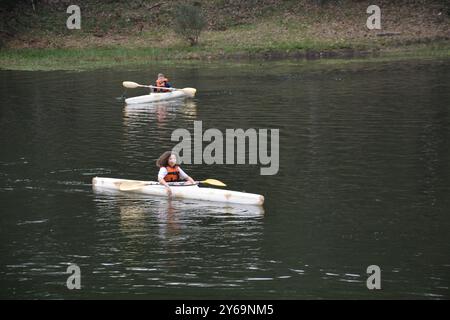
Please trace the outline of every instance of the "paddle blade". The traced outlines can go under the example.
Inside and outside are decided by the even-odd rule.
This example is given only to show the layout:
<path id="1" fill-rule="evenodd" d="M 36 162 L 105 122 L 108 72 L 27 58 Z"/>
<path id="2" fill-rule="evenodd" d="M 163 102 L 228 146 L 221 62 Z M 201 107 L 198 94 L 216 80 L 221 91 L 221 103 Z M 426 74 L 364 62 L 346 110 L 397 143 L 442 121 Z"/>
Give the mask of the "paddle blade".
<path id="1" fill-rule="evenodd" d="M 125 81 L 122 83 L 123 87 L 128 88 L 137 88 L 141 86 L 142 85 L 140 85 L 137 83 L 129 81 Z"/>
<path id="2" fill-rule="evenodd" d="M 201 183 L 206 184 L 217 186 L 223 187 L 227 185 L 222 182 L 218 180 L 214 179 L 207 179 L 203 181 L 201 181 Z"/>
<path id="3" fill-rule="evenodd" d="M 123 191 L 127 191 L 134 190 L 141 188 L 148 184 L 149 183 L 143 182 L 121 182 L 119 188 L 119 190 Z"/>
<path id="4" fill-rule="evenodd" d="M 194 88 L 184 88 L 179 90 L 183 91 L 188 97 L 189 97 L 193 98 L 195 95 L 197 90 Z"/>

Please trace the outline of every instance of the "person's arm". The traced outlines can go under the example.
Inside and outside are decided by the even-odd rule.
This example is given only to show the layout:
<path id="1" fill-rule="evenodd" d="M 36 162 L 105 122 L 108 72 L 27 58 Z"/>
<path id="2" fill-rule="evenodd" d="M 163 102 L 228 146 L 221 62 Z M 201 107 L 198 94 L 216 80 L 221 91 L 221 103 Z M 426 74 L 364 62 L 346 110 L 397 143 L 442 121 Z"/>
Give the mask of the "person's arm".
<path id="1" fill-rule="evenodd" d="M 191 184 L 195 184 L 195 181 L 189 176 L 180 168 L 179 169 L 180 179 L 182 179 L 186 180 Z"/>
<path id="2" fill-rule="evenodd" d="M 172 193 L 169 185 L 164 179 L 164 178 L 167 174 L 167 169 L 163 167 L 161 167 L 159 172 L 158 175 L 158 182 L 162 185 L 166 187 L 167 192 L 170 197 Z"/>
<path id="3" fill-rule="evenodd" d="M 187 181 L 191 184 L 196 184 L 196 182 L 189 176 L 187 176 Z"/>

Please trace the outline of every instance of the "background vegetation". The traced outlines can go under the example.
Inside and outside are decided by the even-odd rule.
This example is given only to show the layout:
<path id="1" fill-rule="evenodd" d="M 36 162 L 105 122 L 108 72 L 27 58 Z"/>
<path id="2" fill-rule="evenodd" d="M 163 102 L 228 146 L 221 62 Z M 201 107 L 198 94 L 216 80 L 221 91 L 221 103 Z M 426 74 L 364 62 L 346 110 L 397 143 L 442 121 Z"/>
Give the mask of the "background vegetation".
<path id="1" fill-rule="evenodd" d="M 178 36 L 183 31 L 176 19 L 188 11 L 183 6 L 187 1 L 135 0 L 124 1 L 108 0 L 84 0 L 80 2 L 82 18 L 81 30 L 70 30 L 66 29 L 67 7 L 74 2 L 70 0 L 2 0 L 0 4 L 0 47 L 0 67 L 26 60 L 36 63 L 62 58 L 78 57 L 84 64 L 111 56 L 111 61 L 142 59 L 175 60 L 265 58 L 305 57 L 309 58 L 347 56 L 398 50 L 409 51 L 427 47 L 426 51 L 440 50 L 448 54 L 450 34 L 450 1 L 436 0 L 422 0 L 376 1 L 382 11 L 382 30 L 369 30 L 366 26 L 367 15 L 366 10 L 373 1 L 353 0 L 217 0 L 189 2 L 190 7 L 198 8 L 204 21 L 197 28 L 203 33 L 192 36 Z"/>

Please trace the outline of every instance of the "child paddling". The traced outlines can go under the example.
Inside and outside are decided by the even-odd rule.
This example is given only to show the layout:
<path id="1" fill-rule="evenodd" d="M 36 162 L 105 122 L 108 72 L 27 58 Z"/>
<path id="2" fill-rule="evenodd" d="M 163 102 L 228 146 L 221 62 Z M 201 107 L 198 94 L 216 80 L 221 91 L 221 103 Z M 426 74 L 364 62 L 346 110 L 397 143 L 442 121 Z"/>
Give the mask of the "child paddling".
<path id="1" fill-rule="evenodd" d="M 171 88 L 172 86 L 169 82 L 169 80 L 161 73 L 159 73 L 158 76 L 157 81 L 156 79 L 155 83 L 157 87 L 162 87 Z M 169 92 L 170 90 L 155 88 L 155 92 Z"/>
<path id="2" fill-rule="evenodd" d="M 165 151 L 159 158 L 156 162 L 156 164 L 160 169 L 158 175 L 158 182 L 166 187 L 169 197 L 172 193 L 168 182 L 176 182 L 186 180 L 191 184 L 195 184 L 195 181 L 183 171 L 177 163 L 177 158 L 175 154 L 170 151 Z"/>

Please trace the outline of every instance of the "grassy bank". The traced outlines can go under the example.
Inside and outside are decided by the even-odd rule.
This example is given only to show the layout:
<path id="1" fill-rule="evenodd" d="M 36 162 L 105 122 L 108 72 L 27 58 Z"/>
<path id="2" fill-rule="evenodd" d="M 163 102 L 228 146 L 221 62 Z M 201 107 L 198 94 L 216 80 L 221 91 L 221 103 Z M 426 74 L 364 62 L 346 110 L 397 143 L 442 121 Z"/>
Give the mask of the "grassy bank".
<path id="1" fill-rule="evenodd" d="M 19 9 L 25 14 L 26 20 L 16 19 L 18 23 L 13 36 L 2 39 L 3 47 L 0 51 L 0 69 L 38 70 L 81 70 L 110 67 L 139 65 L 156 62 L 181 63 L 201 61 L 264 59 L 281 59 L 369 57 L 379 59 L 398 59 L 419 57 L 448 57 L 450 44 L 450 22 L 447 5 L 442 1 L 401 1 L 393 5 L 388 1 L 378 1 L 382 11 L 382 30 L 370 30 L 366 28 L 367 7 L 370 3 L 365 1 L 263 0 L 259 1 L 223 0 L 199 1 L 202 10 L 208 22 L 207 28 L 201 35 L 199 45 L 191 47 L 174 33 L 171 27 L 172 12 L 180 1 L 163 2 L 155 1 L 131 1 L 123 2 L 86 0 L 81 7 L 82 13 L 82 30 L 70 30 L 65 29 L 66 2 L 53 0 L 51 5 L 45 5 L 45 0 L 32 11 L 31 6 L 13 7 L 10 14 Z"/>
<path id="2" fill-rule="evenodd" d="M 187 50 L 152 48 L 125 48 L 121 47 L 99 48 L 88 48 L 78 49 L 74 48 L 52 49 L 14 49 L 0 50 L 0 69 L 13 70 L 42 70 L 46 71 L 55 70 L 89 70 L 101 68 L 130 67 L 156 63 L 163 64 L 170 64 L 205 63 L 205 61 L 238 61 L 243 62 L 261 59 L 266 60 L 271 56 L 270 60 L 291 59 L 302 59 L 306 57 L 320 57 L 319 63 L 356 63 L 362 61 L 389 61 L 411 59 L 442 58 L 450 58 L 450 42 L 404 46 L 400 48 L 392 48 L 370 52 L 330 50 L 325 52 L 328 58 L 320 58 L 322 51 L 293 50 L 289 52 L 272 50 L 264 51 L 246 51 L 232 52 L 227 55 L 220 51 L 207 50 L 203 51 L 199 48 Z M 351 55 L 352 59 L 348 59 Z"/>

